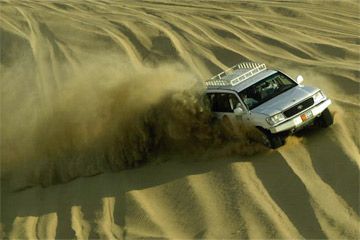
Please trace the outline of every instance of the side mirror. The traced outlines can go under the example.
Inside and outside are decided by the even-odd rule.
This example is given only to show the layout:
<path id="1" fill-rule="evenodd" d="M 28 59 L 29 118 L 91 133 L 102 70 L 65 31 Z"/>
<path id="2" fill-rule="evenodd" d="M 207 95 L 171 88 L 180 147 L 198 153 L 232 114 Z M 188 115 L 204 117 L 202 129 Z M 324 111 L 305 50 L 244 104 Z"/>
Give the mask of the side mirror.
<path id="1" fill-rule="evenodd" d="M 238 116 L 242 115 L 244 112 L 245 111 L 241 108 L 242 107 L 238 105 L 234 110 L 233 110 L 235 115 Z"/>
<path id="2" fill-rule="evenodd" d="M 298 75 L 296 79 L 296 82 L 299 84 L 301 84 L 304 80 L 302 76 L 303 75 Z"/>

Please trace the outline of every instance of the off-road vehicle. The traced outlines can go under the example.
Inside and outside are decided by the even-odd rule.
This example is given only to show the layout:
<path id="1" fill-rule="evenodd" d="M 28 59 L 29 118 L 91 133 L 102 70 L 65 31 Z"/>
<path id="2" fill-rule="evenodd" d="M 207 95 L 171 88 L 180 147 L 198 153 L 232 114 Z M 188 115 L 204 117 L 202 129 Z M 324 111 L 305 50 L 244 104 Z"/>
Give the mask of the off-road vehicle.
<path id="1" fill-rule="evenodd" d="M 251 63 L 240 63 L 214 76 L 206 81 L 207 88 L 206 93 L 209 101 L 210 107 L 216 118 L 223 120 L 227 120 L 231 125 L 238 121 L 255 126 L 264 134 L 264 143 L 271 148 L 277 148 L 284 144 L 286 136 L 295 132 L 306 126 L 315 124 L 324 127 L 330 126 L 333 122 L 333 118 L 328 108 L 331 102 L 320 89 L 313 87 L 301 85 L 303 78 L 300 74 L 295 80 L 278 70 L 267 69 L 265 64 Z"/>

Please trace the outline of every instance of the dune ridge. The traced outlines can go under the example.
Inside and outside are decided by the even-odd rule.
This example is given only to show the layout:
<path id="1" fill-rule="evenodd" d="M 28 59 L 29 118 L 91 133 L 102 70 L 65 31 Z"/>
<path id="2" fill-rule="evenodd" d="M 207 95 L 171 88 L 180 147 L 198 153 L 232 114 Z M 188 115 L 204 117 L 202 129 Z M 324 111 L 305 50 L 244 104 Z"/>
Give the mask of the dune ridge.
<path id="1" fill-rule="evenodd" d="M 109 0 L 95 1 L 19 1 L 5 0 L 0 2 L 1 178 L 1 210 L 0 239 L 125 239 L 129 238 L 214 239 L 270 239 L 360 239 L 359 207 L 360 119 L 359 37 L 360 5 L 355 1 L 267 1 L 259 0 L 235 2 L 231 1 L 113 1 Z M 241 61 L 265 62 L 269 67 L 283 70 L 293 77 L 302 73 L 306 84 L 320 87 L 333 102 L 330 108 L 336 122 L 328 129 L 310 129 L 287 139 L 286 145 L 277 150 L 265 150 L 251 138 L 255 132 L 241 127 L 241 137 L 235 143 L 220 125 L 212 129 L 209 114 L 199 102 L 204 80 Z M 140 165 L 150 157 L 151 161 L 140 167 L 128 170 L 123 169 Z"/>

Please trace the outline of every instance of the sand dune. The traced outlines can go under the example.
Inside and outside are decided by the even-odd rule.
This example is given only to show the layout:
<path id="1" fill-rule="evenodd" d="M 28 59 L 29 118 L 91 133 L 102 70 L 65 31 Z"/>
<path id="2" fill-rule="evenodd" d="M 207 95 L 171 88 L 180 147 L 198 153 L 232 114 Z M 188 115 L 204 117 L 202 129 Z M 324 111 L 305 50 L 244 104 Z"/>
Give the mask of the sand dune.
<path id="1" fill-rule="evenodd" d="M 360 4 L 355 1 L 240 1 L 109 1 L 17 1 L 5 0 L 0 2 L 1 160 L 1 214 L 0 239 L 88 239 L 159 238 L 182 239 L 310 238 L 317 239 L 360 239 L 359 199 L 360 133 L 359 22 Z M 287 139 L 286 145 L 276 150 L 266 150 L 252 138 L 252 129 L 242 128 L 241 137 L 234 140 L 219 126 L 209 126 L 210 115 L 199 102 L 204 80 L 216 73 L 239 62 L 248 60 L 265 63 L 272 68 L 282 69 L 293 77 L 303 74 L 306 84 L 320 87 L 333 102 L 331 109 L 335 117 L 335 124 L 328 129 L 310 129 Z"/>

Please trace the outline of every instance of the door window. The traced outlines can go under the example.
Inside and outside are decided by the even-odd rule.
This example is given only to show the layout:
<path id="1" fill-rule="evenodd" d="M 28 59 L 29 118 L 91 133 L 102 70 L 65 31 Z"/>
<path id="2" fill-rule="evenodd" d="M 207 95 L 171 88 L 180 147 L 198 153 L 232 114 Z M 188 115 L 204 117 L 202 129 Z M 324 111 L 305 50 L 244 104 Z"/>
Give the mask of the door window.
<path id="1" fill-rule="evenodd" d="M 208 95 L 210 103 L 211 110 L 214 112 L 233 112 L 237 105 L 240 101 L 239 100 L 234 94 L 230 93 L 209 93 Z"/>

